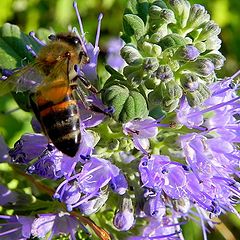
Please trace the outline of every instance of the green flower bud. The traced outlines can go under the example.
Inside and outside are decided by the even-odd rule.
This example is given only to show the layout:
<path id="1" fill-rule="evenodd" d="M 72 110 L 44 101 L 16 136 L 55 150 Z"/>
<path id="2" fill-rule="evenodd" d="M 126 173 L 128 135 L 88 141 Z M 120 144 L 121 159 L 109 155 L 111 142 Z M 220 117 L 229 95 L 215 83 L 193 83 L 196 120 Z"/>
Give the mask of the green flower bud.
<path id="1" fill-rule="evenodd" d="M 168 65 L 160 65 L 154 74 L 154 76 L 164 82 L 167 82 L 174 78 L 174 75 L 171 69 Z"/>
<path id="2" fill-rule="evenodd" d="M 165 83 L 163 83 L 161 84 L 162 88 L 163 93 L 164 91 L 163 97 L 169 99 L 177 99 L 181 98 L 183 93 L 182 90 L 182 89 L 177 82 L 173 79 L 172 80 Z"/>
<path id="3" fill-rule="evenodd" d="M 162 105 L 162 109 L 167 112 L 171 112 L 175 110 L 178 106 L 179 102 L 179 99 L 170 99 L 172 100 L 164 101 Z"/>
<path id="4" fill-rule="evenodd" d="M 175 100 L 181 98 L 182 94 L 182 90 L 180 86 L 177 84 L 175 80 L 172 80 L 166 83 L 161 82 L 161 84 L 151 92 L 149 94 L 149 101 L 155 105 L 158 104 L 165 108 L 166 106 L 170 106 L 174 101 L 171 100 Z"/>
<path id="5" fill-rule="evenodd" d="M 224 64 L 224 63 L 226 59 L 219 51 L 215 51 L 217 52 L 210 53 L 205 55 L 205 57 L 206 57 L 211 60 L 214 65 L 215 69 L 217 70 L 221 69 Z"/>
<path id="6" fill-rule="evenodd" d="M 202 30 L 199 35 L 197 39 L 199 41 L 204 41 L 208 39 L 209 38 L 219 35 L 221 31 L 220 27 L 212 20 L 207 22 L 203 25 L 205 26 L 202 26 Z"/>
<path id="7" fill-rule="evenodd" d="M 145 79 L 147 80 L 143 82 L 145 83 L 144 84 L 147 89 L 153 89 L 155 88 L 160 84 L 161 80 L 153 76 L 153 77 Z"/>
<path id="8" fill-rule="evenodd" d="M 210 93 L 208 89 L 204 84 L 200 83 L 199 84 L 197 91 L 191 92 L 190 91 L 186 93 L 187 100 L 190 106 L 193 107 L 200 106 L 210 95 Z"/>
<path id="9" fill-rule="evenodd" d="M 206 51 L 206 44 L 203 42 L 197 42 L 195 45 L 195 46 L 198 50 L 201 54 L 202 53 Z"/>
<path id="10" fill-rule="evenodd" d="M 208 38 L 205 42 L 206 46 L 206 50 L 219 50 L 221 46 L 222 41 L 221 40 L 218 36 L 213 36 L 215 37 Z"/>
<path id="11" fill-rule="evenodd" d="M 209 76 L 213 71 L 214 73 L 214 65 L 211 61 L 210 59 L 197 59 L 196 61 L 192 62 L 188 62 L 188 63 L 184 65 L 184 69 L 194 72 L 199 75 L 205 77 Z"/>
<path id="12" fill-rule="evenodd" d="M 176 18 L 179 25 L 183 28 L 186 26 L 186 23 L 189 16 L 190 8 L 191 7 L 189 2 L 186 0 L 170 0 L 172 1 L 168 1 L 169 7 L 174 11 L 175 15 Z"/>
<path id="13" fill-rule="evenodd" d="M 196 90 L 197 88 L 198 90 L 200 80 L 201 80 L 197 75 L 189 73 L 185 73 L 181 75 L 180 80 L 181 84 L 184 89 L 189 91 L 192 92 Z"/>
<path id="14" fill-rule="evenodd" d="M 186 43 L 184 38 L 177 34 L 173 34 L 175 33 L 171 34 L 170 34 L 161 39 L 158 44 L 161 46 L 164 51 L 166 49 L 172 47 L 184 46 Z"/>
<path id="15" fill-rule="evenodd" d="M 115 151 L 119 149 L 119 143 L 120 145 L 119 140 L 115 139 L 111 139 L 111 140 L 108 144 L 108 149 L 112 151 Z"/>
<path id="16" fill-rule="evenodd" d="M 168 9 L 163 9 L 162 11 L 161 9 L 160 18 L 164 23 L 168 24 L 173 23 L 175 24 L 176 22 L 175 16 L 172 10 Z"/>
<path id="17" fill-rule="evenodd" d="M 189 17 L 187 21 L 186 29 L 187 28 L 191 30 L 192 30 L 200 26 L 202 23 L 207 22 L 210 20 L 210 16 L 207 12 L 206 10 L 202 5 L 198 4 L 193 4 L 195 5 L 192 5 L 190 10 Z"/>
<path id="18" fill-rule="evenodd" d="M 163 9 L 166 8 L 167 8 L 167 6 L 165 2 L 163 1 L 165 0 L 157 0 L 153 2 L 153 6 L 157 6 Z"/>
<path id="19" fill-rule="evenodd" d="M 142 57 L 138 50 L 137 49 L 133 44 L 126 44 L 121 50 L 121 55 L 124 60 L 130 65 L 134 65 L 141 64 L 142 62 Z"/>
<path id="20" fill-rule="evenodd" d="M 127 138 L 123 138 L 119 140 L 120 142 L 119 141 L 120 148 L 121 150 L 127 152 L 131 151 L 134 147 L 133 141 L 131 139 Z"/>
<path id="21" fill-rule="evenodd" d="M 158 60 L 156 58 L 152 57 L 148 57 L 144 59 L 142 67 L 143 67 L 144 72 L 151 73 L 157 70 L 159 65 Z"/>
<path id="22" fill-rule="evenodd" d="M 152 5 L 149 9 L 149 15 L 150 19 L 154 19 L 152 20 L 158 19 L 156 20 L 160 19 L 160 16 L 162 8 L 156 5 Z"/>
<path id="23" fill-rule="evenodd" d="M 150 42 L 149 43 L 149 39 L 146 39 L 146 37 L 142 39 L 140 39 L 142 40 L 138 42 L 138 46 L 140 50 L 141 51 L 143 56 L 145 55 L 149 57 L 151 56 L 153 57 L 157 57 L 161 56 L 162 50 L 160 46 L 156 44 L 154 44 Z"/>
<path id="24" fill-rule="evenodd" d="M 192 61 L 196 59 L 199 55 L 200 53 L 197 48 L 191 45 L 185 45 L 187 46 L 183 46 L 179 47 L 174 56 L 175 59 L 187 61 Z"/>
<path id="25" fill-rule="evenodd" d="M 126 77 L 127 78 L 129 82 L 133 83 L 137 86 L 142 83 L 143 79 L 144 72 L 142 68 L 142 65 L 139 65 L 135 66 L 125 66 L 123 70 L 124 77 L 125 75 Z"/>

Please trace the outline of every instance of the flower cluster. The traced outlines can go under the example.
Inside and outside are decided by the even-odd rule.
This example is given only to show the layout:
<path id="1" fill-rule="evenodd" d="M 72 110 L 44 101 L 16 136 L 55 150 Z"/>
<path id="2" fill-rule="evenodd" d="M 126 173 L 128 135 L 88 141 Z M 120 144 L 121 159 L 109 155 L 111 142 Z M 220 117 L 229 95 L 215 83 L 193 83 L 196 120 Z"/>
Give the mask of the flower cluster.
<path id="1" fill-rule="evenodd" d="M 180 227 L 191 219 L 202 226 L 204 240 L 208 239 L 206 223 L 213 228 L 215 223 L 212 219 L 228 211 L 239 215 L 234 206 L 239 203 L 240 191 L 238 180 L 240 175 L 239 166 L 240 153 L 239 148 L 239 106 L 240 98 L 237 93 L 239 86 L 237 78 L 240 71 L 228 78 L 218 80 L 215 71 L 223 66 L 224 58 L 220 52 L 219 27 L 213 22 L 203 6 L 197 4 L 192 6 L 187 0 L 161 1 L 138 1 L 130 0 L 124 15 L 124 40 L 126 44 L 122 47 L 120 55 L 112 59 L 120 49 L 110 49 L 106 68 L 110 74 L 101 92 L 101 98 L 97 92 L 84 96 L 92 107 L 88 108 L 83 101 L 79 101 L 81 138 L 79 150 L 74 157 L 67 156 L 56 148 L 41 131 L 41 126 L 35 118 L 32 122 L 34 133 L 24 134 L 10 150 L 0 138 L 0 163 L 7 162 L 19 171 L 25 170 L 22 176 L 47 179 L 49 186 L 40 184 L 36 181 L 35 185 L 52 196 L 45 205 L 40 197 L 41 208 L 32 202 L 26 211 L 31 210 L 31 216 L 24 216 L 24 212 L 17 209 L 22 193 L 11 191 L 4 185 L 0 185 L 0 192 L 3 197 L 0 202 L 5 208 L 15 209 L 15 216 L 0 215 L 0 239 L 52 238 L 59 235 L 67 235 L 71 239 L 76 239 L 76 234 L 84 234 L 89 237 L 88 226 L 102 239 L 168 239 L 185 239 Z M 98 81 L 97 70 L 98 46 L 102 13 L 99 17 L 96 40 L 94 46 L 86 40 L 79 12 L 74 1 L 74 5 L 80 25 L 80 32 L 73 30 L 79 37 L 90 60 L 85 66 L 75 66 L 74 69 L 79 76 L 86 76 L 93 85 Z M 5 70 L 4 82 L 13 73 Z M 104 230 L 93 223 L 87 216 L 96 221 Z M 36 39 L 35 34 L 30 35 Z"/>

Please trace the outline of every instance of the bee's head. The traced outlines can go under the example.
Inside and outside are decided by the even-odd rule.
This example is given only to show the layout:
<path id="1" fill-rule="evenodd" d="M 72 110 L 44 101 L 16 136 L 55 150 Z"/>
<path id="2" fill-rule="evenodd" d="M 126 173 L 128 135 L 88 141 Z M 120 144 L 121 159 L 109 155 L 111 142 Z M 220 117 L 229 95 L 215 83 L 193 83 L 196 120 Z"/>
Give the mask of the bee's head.
<path id="1" fill-rule="evenodd" d="M 61 33 L 59 34 L 55 34 L 57 35 L 51 34 L 48 38 L 52 41 L 61 41 L 66 43 L 70 45 L 75 48 L 75 49 L 78 53 L 80 62 L 88 63 L 89 59 L 86 52 L 84 50 L 82 46 L 82 45 L 81 41 L 79 37 L 72 33 Z"/>

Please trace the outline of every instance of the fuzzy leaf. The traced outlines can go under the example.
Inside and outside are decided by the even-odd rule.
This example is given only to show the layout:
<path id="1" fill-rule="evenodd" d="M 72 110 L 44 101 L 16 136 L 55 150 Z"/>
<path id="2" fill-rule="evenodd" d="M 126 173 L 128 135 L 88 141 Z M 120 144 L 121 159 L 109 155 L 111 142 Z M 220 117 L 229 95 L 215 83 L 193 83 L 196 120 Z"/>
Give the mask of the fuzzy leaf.
<path id="1" fill-rule="evenodd" d="M 111 106 L 114 108 L 113 118 L 117 121 L 120 122 L 127 122 L 132 120 L 136 118 L 143 118 L 147 116 L 148 114 L 147 104 L 145 99 L 141 93 L 140 93 L 136 90 L 130 90 L 125 86 L 121 84 L 117 85 L 114 84 L 107 88 L 108 89 L 103 90 L 102 97 L 104 104 Z"/>
<path id="2" fill-rule="evenodd" d="M 20 31 L 19 27 L 15 25 L 13 25 L 9 23 L 5 23 L 0 29 L 0 64 L 1 68 L 13 69 L 18 67 L 22 67 L 23 65 L 28 63 L 28 62 L 33 60 L 33 57 L 30 52 L 26 49 L 26 45 L 30 45 L 34 51 L 38 52 L 41 46 L 36 42 L 29 36 Z"/>
<path id="3" fill-rule="evenodd" d="M 139 40 L 141 36 L 143 36 L 145 32 L 145 28 L 144 23 L 142 19 L 136 15 L 130 14 L 125 14 L 124 17 L 124 29 L 127 35 L 134 35 L 137 40 Z"/>

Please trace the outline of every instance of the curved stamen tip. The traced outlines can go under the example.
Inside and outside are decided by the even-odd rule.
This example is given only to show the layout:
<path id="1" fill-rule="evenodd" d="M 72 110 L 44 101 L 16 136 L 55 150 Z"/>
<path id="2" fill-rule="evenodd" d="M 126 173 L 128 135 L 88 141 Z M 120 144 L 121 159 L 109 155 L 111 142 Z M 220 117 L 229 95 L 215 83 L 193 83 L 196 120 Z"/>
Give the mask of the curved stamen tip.
<path id="1" fill-rule="evenodd" d="M 77 2 L 75 1 L 73 1 L 73 7 L 76 8 L 77 6 Z"/>
<path id="2" fill-rule="evenodd" d="M 67 205 L 67 211 L 70 212 L 74 209 L 73 208 L 71 205 Z"/>
<path id="3" fill-rule="evenodd" d="M 100 13 L 98 17 L 98 21 L 101 21 L 103 17 L 103 13 Z"/>
<path id="4" fill-rule="evenodd" d="M 29 36 L 34 37 L 35 36 L 35 32 L 34 31 L 30 31 L 29 34 Z"/>
<path id="5" fill-rule="evenodd" d="M 47 45 L 37 37 L 36 38 L 36 33 L 34 31 L 30 31 L 29 34 L 29 36 L 33 38 L 36 42 L 42 46 L 43 46 Z"/>

